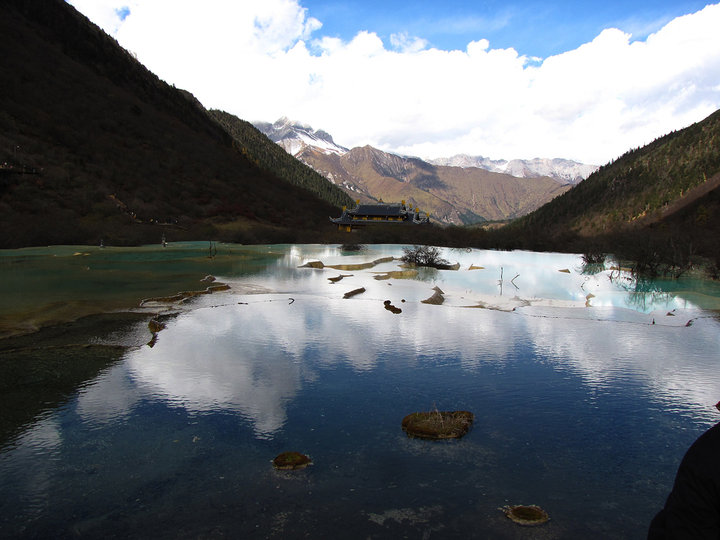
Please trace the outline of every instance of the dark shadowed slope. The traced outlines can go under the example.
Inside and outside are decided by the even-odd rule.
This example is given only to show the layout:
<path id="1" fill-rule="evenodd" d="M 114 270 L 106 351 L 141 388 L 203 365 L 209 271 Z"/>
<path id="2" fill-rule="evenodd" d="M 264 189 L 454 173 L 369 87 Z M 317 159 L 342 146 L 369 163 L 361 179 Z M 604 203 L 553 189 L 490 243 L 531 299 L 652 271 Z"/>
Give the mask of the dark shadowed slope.
<path id="1" fill-rule="evenodd" d="M 327 217 L 338 210 L 306 189 L 292 185 L 245 157 L 234 140 L 189 93 L 170 87 L 146 69 L 112 39 L 62 0 L 6 0 L 0 4 L 0 193 L 0 247 L 66 243 L 131 243 L 158 242 L 163 234 L 169 239 L 221 239 L 243 241 L 295 240 L 327 226 Z"/>

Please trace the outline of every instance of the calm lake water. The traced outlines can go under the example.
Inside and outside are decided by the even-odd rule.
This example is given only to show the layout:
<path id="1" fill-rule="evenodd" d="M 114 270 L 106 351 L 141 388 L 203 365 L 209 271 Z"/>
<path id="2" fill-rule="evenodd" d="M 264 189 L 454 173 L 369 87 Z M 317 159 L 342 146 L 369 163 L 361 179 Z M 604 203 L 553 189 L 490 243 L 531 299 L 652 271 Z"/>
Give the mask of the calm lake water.
<path id="1" fill-rule="evenodd" d="M 444 249 L 441 254 L 459 270 L 422 270 L 410 280 L 389 272 L 401 270 L 396 259 L 365 268 L 329 268 L 402 256 L 402 246 L 370 246 L 358 254 L 332 246 L 252 246 L 190 244 L 128 248 L 61 247 L 0 252 L 2 278 L 1 333 L 0 364 L 28 362 L 41 351 L 71 363 L 79 352 L 123 345 L 120 356 L 18 425 L 0 446 L 0 536 L 38 538 L 218 538 L 644 538 L 651 518 L 663 505 L 682 455 L 695 438 L 720 419 L 714 405 L 720 398 L 720 286 L 698 279 L 638 283 L 621 269 L 584 269 L 577 255 Z M 470 432 L 460 440 L 435 442 L 407 438 L 399 425 L 406 413 L 434 410 L 471 410 L 476 416 Z M 111 331 L 91 317 L 66 326 L 51 339 L 71 335 L 72 346 L 16 334 L 100 312 L 128 312 L 135 318 Z M 501 506 L 537 503 L 550 514 L 550 522 L 534 529 L 517 526 L 504 517 Z M 289 449 L 310 455 L 314 464 L 303 471 L 276 472 L 270 460 Z M 206 274 L 231 288 L 173 303 L 156 298 L 207 287 Z M 151 347 L 147 322 L 157 315 L 166 325 Z M 444 293 L 443 305 L 425 304 L 436 286 Z M 324 268 L 299 268 L 310 261 L 323 261 Z M 344 294 L 362 286 L 366 291 L 345 300 Z M 386 300 L 403 311 L 397 315 L 384 308 Z"/>

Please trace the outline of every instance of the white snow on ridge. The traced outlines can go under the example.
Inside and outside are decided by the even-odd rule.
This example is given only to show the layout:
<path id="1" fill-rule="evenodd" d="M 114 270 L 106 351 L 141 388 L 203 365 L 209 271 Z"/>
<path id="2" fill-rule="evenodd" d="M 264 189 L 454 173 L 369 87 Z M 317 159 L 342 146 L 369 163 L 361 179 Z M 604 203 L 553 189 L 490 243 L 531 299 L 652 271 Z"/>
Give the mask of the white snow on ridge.
<path id="1" fill-rule="evenodd" d="M 449 158 L 441 158 L 429 160 L 431 164 L 443 166 L 453 166 L 465 168 L 475 167 L 494 172 L 509 174 L 516 177 L 527 178 L 545 176 L 553 178 L 563 183 L 577 183 L 585 179 L 598 169 L 598 166 L 586 164 L 564 159 L 557 158 L 553 159 L 537 158 L 530 160 L 494 160 L 480 156 L 470 156 L 463 153 Z"/>
<path id="2" fill-rule="evenodd" d="M 598 166 L 580 163 L 570 160 L 557 158 L 553 159 L 537 158 L 530 160 L 495 160 L 481 156 L 472 156 L 465 154 L 459 154 L 448 158 L 441 158 L 424 161 L 437 166 L 450 166 L 466 168 L 473 167 L 480 168 L 492 172 L 503 173 L 522 178 L 549 177 L 563 184 L 576 184 L 585 179 L 598 169 Z M 313 130 L 311 126 L 283 117 L 272 124 L 264 122 L 254 122 L 256 127 L 290 154 L 296 157 L 308 147 L 326 154 L 345 155 L 349 149 L 336 144 L 331 135 L 322 130 Z"/>

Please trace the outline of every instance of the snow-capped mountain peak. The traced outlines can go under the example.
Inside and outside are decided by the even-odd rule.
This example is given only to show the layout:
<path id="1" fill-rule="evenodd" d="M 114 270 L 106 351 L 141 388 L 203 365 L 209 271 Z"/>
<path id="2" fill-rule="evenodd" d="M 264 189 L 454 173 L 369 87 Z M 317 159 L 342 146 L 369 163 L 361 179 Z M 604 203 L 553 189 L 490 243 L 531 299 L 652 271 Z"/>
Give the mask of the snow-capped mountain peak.
<path id="1" fill-rule="evenodd" d="M 291 155 L 296 156 L 307 147 L 311 147 L 324 153 L 342 155 L 348 152 L 347 148 L 335 144 L 331 135 L 322 130 L 313 130 L 311 126 L 283 117 L 271 124 L 266 122 L 254 122 L 255 126 L 269 138 L 281 146 Z"/>
<path id="2" fill-rule="evenodd" d="M 513 159 L 508 161 L 503 159 L 496 160 L 481 156 L 472 156 L 465 154 L 459 154 L 448 158 L 441 158 L 424 161 L 433 165 L 468 168 L 473 167 L 493 172 L 502 173 L 521 178 L 550 177 L 562 184 L 577 184 L 594 172 L 599 167 L 564 159 L 555 159 L 537 158 L 530 160 Z M 322 130 L 314 130 L 310 125 L 282 117 L 273 123 L 263 122 L 253 122 L 256 127 L 290 154 L 301 159 L 301 153 L 309 148 L 324 154 L 346 155 L 350 150 L 335 143 L 331 135 Z"/>

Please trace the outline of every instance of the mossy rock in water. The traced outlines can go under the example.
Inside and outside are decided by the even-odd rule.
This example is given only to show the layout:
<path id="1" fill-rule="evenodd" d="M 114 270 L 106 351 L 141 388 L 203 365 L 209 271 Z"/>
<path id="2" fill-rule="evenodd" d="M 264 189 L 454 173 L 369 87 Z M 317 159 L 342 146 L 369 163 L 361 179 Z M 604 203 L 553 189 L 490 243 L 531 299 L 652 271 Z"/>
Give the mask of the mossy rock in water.
<path id="1" fill-rule="evenodd" d="M 474 419 L 474 415 L 470 412 L 466 411 L 432 411 L 430 412 L 418 412 L 412 413 L 404 417 L 402 421 L 402 429 L 411 437 L 436 440 L 441 439 L 459 438 L 467 433 Z"/>
<path id="2" fill-rule="evenodd" d="M 541 507 L 534 505 L 516 505 L 514 506 L 505 506 L 502 509 L 506 516 L 514 522 L 521 525 L 530 526 L 539 525 L 545 523 L 549 520 L 549 515 Z"/>
<path id="3" fill-rule="evenodd" d="M 312 463 L 311 459 L 307 456 L 295 451 L 288 451 L 280 454 L 273 459 L 273 464 L 276 469 L 283 470 L 294 470 L 303 469 Z"/>

